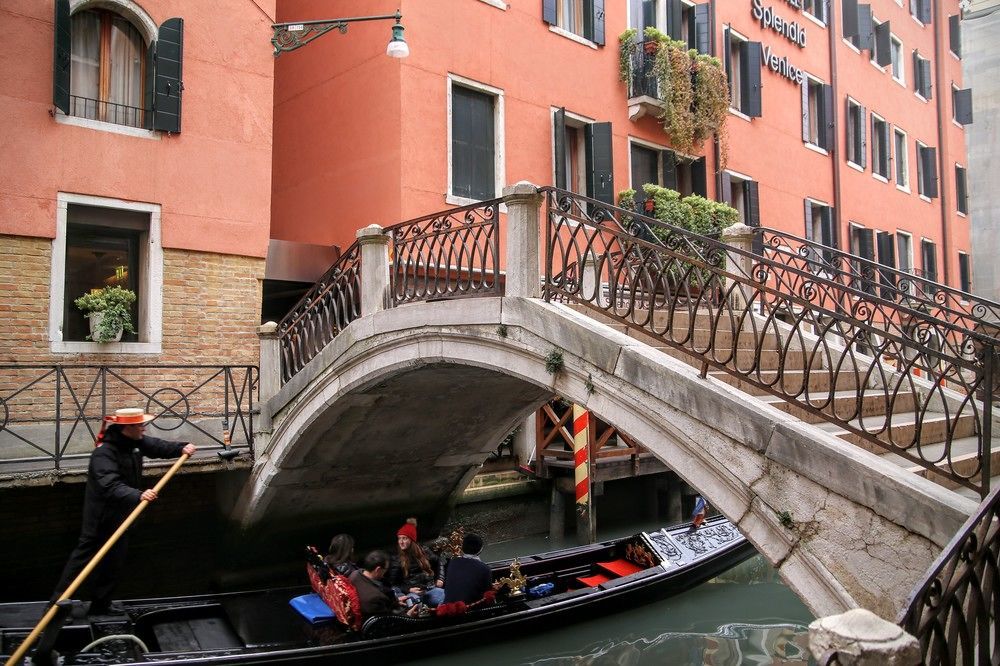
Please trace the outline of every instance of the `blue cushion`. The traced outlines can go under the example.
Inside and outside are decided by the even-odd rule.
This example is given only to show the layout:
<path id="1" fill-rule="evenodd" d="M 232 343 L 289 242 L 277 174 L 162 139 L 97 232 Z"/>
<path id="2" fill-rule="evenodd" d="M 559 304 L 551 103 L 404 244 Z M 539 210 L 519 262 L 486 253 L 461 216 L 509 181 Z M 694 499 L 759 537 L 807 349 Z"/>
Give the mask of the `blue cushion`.
<path id="1" fill-rule="evenodd" d="M 312 624 L 316 624 L 329 621 L 335 619 L 335 614 L 323 600 L 316 593 L 310 593 L 293 598 L 289 602 L 293 609 L 297 611 L 305 619 Z"/>

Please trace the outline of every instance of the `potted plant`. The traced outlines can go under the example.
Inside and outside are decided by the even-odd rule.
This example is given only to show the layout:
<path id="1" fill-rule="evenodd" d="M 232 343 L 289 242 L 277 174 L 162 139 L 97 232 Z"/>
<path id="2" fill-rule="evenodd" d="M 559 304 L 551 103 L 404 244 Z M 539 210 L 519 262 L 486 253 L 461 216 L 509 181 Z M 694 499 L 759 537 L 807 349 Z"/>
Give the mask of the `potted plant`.
<path id="1" fill-rule="evenodd" d="M 137 297 L 133 291 L 117 286 L 109 286 L 98 290 L 94 290 L 78 298 L 73 303 L 88 316 L 91 334 L 86 339 L 101 343 L 115 342 L 120 341 L 124 331 L 135 334 L 131 314 L 131 307 Z"/>

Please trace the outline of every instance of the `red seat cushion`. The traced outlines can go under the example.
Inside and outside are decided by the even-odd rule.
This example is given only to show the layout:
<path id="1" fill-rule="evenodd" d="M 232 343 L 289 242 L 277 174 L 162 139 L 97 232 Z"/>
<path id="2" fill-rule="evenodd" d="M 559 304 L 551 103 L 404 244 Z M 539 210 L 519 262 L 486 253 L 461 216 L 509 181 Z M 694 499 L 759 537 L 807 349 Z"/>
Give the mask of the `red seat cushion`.
<path id="1" fill-rule="evenodd" d="M 576 580 L 588 587 L 595 587 L 611 579 L 609 577 L 603 574 L 598 573 L 591 576 L 583 577 L 577 577 Z"/>
<path id="2" fill-rule="evenodd" d="M 617 576 L 622 577 L 636 573 L 643 570 L 643 568 L 625 559 L 617 559 L 617 560 L 605 562 L 598 562 L 597 565 L 606 571 Z"/>

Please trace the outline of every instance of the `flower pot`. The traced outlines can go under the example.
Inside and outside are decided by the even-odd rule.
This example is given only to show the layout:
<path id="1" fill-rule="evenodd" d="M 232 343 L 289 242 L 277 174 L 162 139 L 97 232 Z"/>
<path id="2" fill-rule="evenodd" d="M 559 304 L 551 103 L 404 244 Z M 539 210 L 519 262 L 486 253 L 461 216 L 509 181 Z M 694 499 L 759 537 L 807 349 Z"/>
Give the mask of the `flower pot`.
<path id="1" fill-rule="evenodd" d="M 101 340 L 97 338 L 97 332 L 105 313 L 103 312 L 92 312 L 87 315 L 89 322 L 91 340 L 101 343 L 119 342 L 121 340 L 123 333 L 123 327 L 118 327 L 116 337 L 105 340 Z"/>

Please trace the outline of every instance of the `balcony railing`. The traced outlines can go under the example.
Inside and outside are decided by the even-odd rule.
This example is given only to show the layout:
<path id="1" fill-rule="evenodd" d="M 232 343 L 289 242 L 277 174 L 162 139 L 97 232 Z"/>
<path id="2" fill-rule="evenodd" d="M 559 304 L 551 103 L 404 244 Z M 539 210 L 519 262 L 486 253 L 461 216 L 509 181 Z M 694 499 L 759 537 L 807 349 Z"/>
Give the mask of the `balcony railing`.
<path id="1" fill-rule="evenodd" d="M 627 56 L 630 62 L 631 76 L 627 83 L 629 99 L 646 96 L 656 99 L 661 99 L 659 92 L 659 85 L 654 69 L 656 50 L 659 46 L 659 41 L 640 41 L 621 47 L 628 50 Z"/>
<path id="2" fill-rule="evenodd" d="M 95 99 L 71 95 L 70 102 L 69 115 L 99 121 L 137 128 L 146 127 L 147 109 Z"/>

